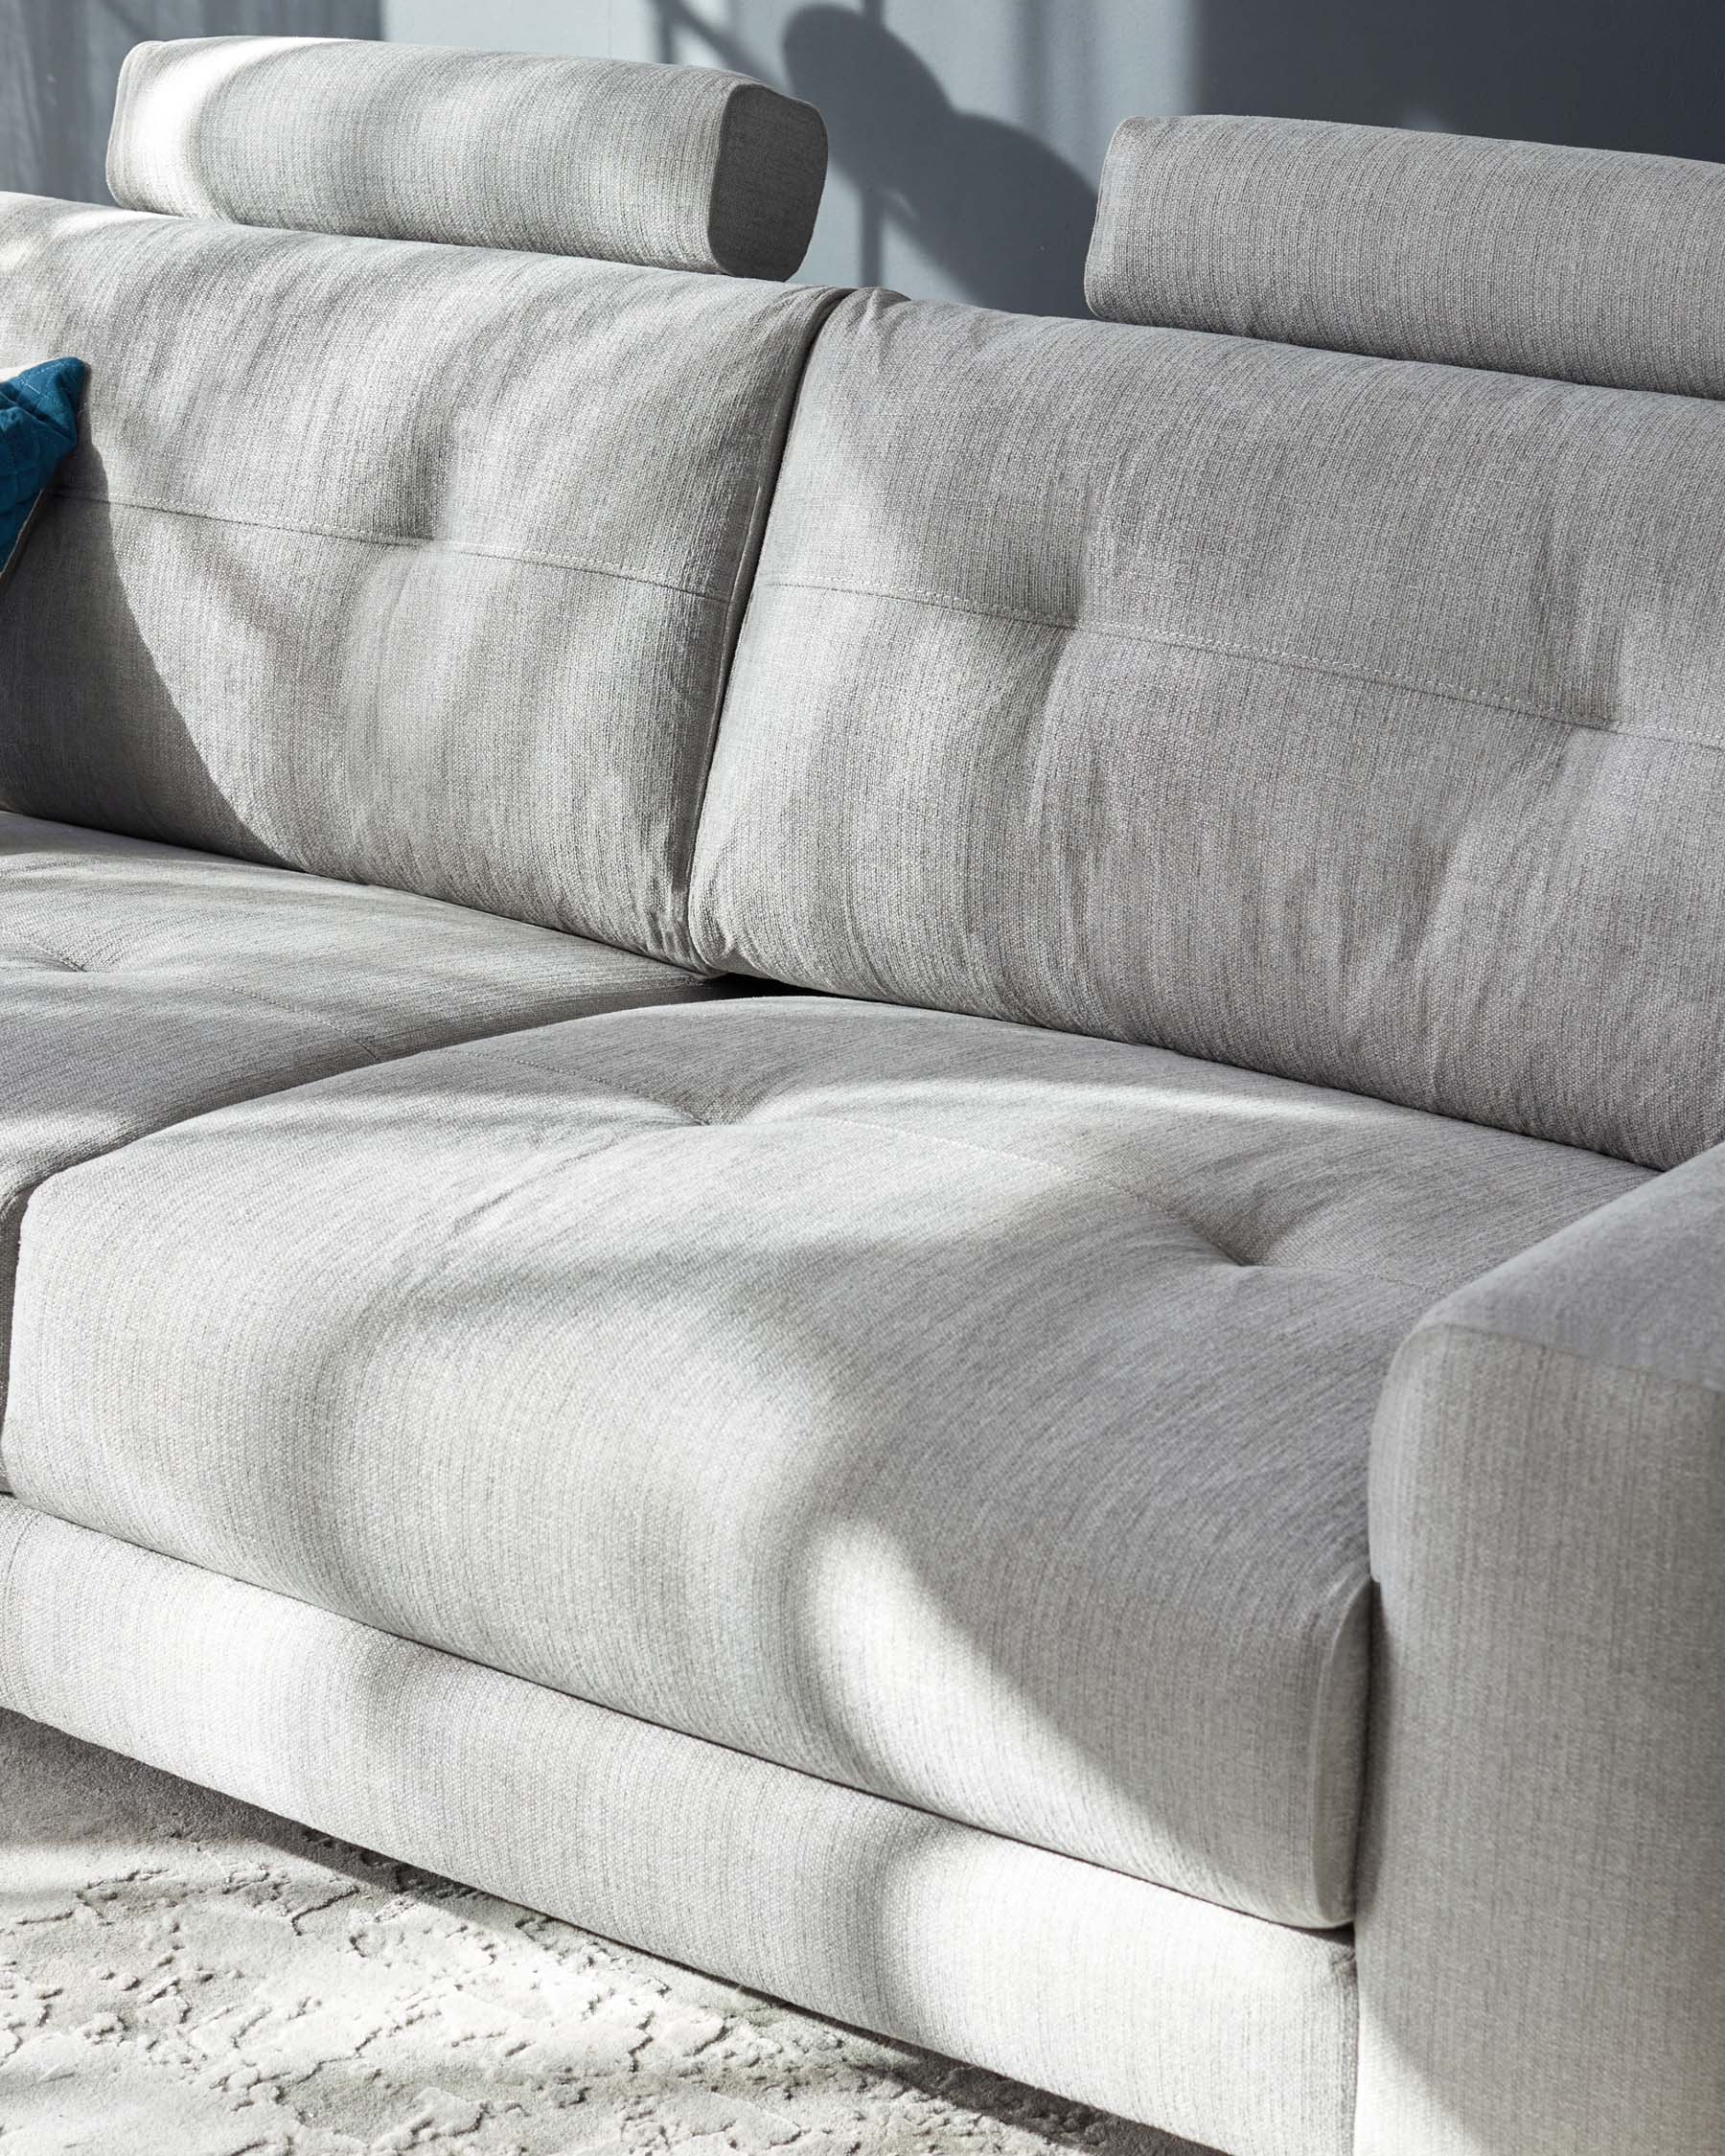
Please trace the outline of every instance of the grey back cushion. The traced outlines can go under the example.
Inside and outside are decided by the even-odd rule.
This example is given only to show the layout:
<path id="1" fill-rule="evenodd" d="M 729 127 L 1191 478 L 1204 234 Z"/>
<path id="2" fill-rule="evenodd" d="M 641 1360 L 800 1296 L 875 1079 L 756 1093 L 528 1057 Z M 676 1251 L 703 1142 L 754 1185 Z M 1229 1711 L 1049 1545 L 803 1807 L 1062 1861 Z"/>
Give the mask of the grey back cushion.
<path id="1" fill-rule="evenodd" d="M 1005 315 L 872 293 L 844 301 L 816 344 L 796 412 L 730 689 L 700 836 L 694 900 L 702 957 L 826 990 L 963 1010 L 1142 1043 L 1345 1088 L 1666 1166 L 1725 1134 L 1725 405 L 1198 334 Z"/>
<path id="2" fill-rule="evenodd" d="M 1204 116 L 1125 121 L 1109 149 L 1085 282 L 1091 310 L 1103 319 L 1223 332 L 1328 348 L 1695 395 L 1725 397 L 1725 167 L 1674 158 L 1295 120 Z"/>
<path id="3" fill-rule="evenodd" d="M 122 72 L 108 155 L 108 183 L 117 202 L 135 209 L 329 233 L 471 243 L 764 278 L 789 278 L 804 256 L 824 184 L 827 135 L 817 110 L 740 75 L 697 67 L 336 40 L 235 36 L 144 43 L 131 51 Z"/>
<path id="4" fill-rule="evenodd" d="M 831 293 L 540 256 L 259 230 L 0 196 L 0 349 L 76 352 L 91 362 L 82 441 L 0 606 L 0 807 L 409 890 L 687 962 L 686 871 L 736 611 L 805 348 Z"/>

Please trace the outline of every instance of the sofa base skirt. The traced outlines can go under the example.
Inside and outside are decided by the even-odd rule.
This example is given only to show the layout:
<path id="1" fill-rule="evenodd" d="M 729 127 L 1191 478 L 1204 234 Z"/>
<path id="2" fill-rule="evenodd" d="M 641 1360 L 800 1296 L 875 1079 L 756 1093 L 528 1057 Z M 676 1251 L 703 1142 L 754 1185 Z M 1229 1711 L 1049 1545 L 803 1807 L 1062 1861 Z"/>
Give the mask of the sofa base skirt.
<path id="1" fill-rule="evenodd" d="M 0 1705 L 376 1850 L 858 2026 L 952 2055 L 1242 2156 L 1344 2156 L 1350 2145 L 1356 2053 L 1353 1961 L 1347 1938 L 1277 1926 L 681 1735 L 0 1501 Z"/>

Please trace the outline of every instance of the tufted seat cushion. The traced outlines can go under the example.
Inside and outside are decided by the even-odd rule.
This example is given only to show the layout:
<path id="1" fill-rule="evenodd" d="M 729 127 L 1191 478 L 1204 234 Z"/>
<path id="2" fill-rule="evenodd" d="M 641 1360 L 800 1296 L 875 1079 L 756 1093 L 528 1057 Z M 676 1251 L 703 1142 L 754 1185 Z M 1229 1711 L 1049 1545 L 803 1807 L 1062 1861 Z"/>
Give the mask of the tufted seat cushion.
<path id="1" fill-rule="evenodd" d="M 0 814 L 0 1398 L 4 1398 L 6 1328 L 19 1220 L 31 1192 L 53 1173 L 176 1120 L 250 1095 L 438 1044 L 585 1012 L 702 994 L 702 983 L 661 963 L 429 900 Z"/>
<path id="2" fill-rule="evenodd" d="M 1621 1161 L 1170 1054 L 944 1014 L 809 998 L 616 1014 L 362 1070 L 184 1124 L 54 1181 L 33 1205 L 23 1246 L 8 1456 L 20 1495 L 34 1507 L 672 1728 L 1273 1918 L 1322 1926 L 1347 1918 L 1365 1705 L 1367 1427 L 1393 1346 L 1437 1296 L 1644 1180 Z"/>

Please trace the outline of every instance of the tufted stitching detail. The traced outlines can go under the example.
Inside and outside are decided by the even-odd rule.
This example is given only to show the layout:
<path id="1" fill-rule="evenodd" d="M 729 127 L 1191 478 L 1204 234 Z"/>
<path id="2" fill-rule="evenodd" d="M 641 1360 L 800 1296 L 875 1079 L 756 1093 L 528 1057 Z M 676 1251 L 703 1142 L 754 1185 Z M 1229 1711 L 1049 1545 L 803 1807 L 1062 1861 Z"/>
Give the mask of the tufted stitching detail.
<path id="1" fill-rule="evenodd" d="M 379 1065 L 402 1059 L 402 1050 L 391 1049 L 322 1013 L 286 1003 L 260 991 L 214 975 L 210 979 L 222 996 L 299 1026 L 313 1027 L 371 1062 Z M 105 973 L 115 976 L 143 979 L 153 970 L 148 966 L 91 968 L 65 960 L 56 962 L 58 969 L 82 976 Z"/>
<path id="2" fill-rule="evenodd" d="M 15 946 L 22 952 L 36 958 L 54 969 L 79 974 L 90 972 L 90 968 L 29 937 L 11 930 L 0 933 L 0 946 Z"/>
<path id="3" fill-rule="evenodd" d="M 1383 687 L 1540 722 L 1573 732 L 1595 732 L 1628 741 L 1653 743 L 1713 754 L 1725 754 L 1725 745 L 1687 736 L 1601 723 L 1518 701 L 1494 698 L 1457 686 L 1344 665 L 1283 648 L 1265 649 L 1125 624 L 1077 620 L 1010 608 L 994 608 L 961 602 L 937 592 L 891 589 L 793 578 L 759 578 L 761 587 L 808 590 L 883 599 L 975 617 L 1053 629 L 1069 634 L 1082 634 L 1234 657 L 1254 663 Z"/>
<path id="4" fill-rule="evenodd" d="M 1129 1201 L 1138 1207 L 1160 1213 L 1186 1227 L 1216 1251 L 1225 1262 L 1248 1270 L 1254 1261 L 1235 1254 L 1220 1244 L 1210 1230 L 1185 1211 L 1141 1190 L 1091 1172 L 1011 1148 L 949 1137 L 943 1135 L 917 1131 L 865 1117 L 816 1113 L 804 1116 L 760 1117 L 762 1121 L 775 1120 L 871 1130 L 922 1144 L 935 1145 L 979 1157 L 1014 1160 Z M 739 1125 L 755 1119 L 751 1111 L 734 1119 Z"/>
<path id="5" fill-rule="evenodd" d="M 819 1114 L 807 1116 L 806 1121 L 876 1130 L 921 1143 L 946 1146 L 983 1156 L 1018 1160 L 1104 1190 L 1177 1220 L 1215 1250 L 1226 1262 L 1243 1270 L 1286 1270 L 1315 1277 L 1366 1278 L 1423 1295 L 1432 1293 L 1430 1283 L 1405 1277 L 1373 1266 L 1368 1272 L 1306 1264 L 1283 1267 L 1275 1258 L 1244 1256 L 1227 1249 L 1203 1223 L 1164 1199 L 1085 1170 L 1005 1147 L 982 1144 L 859 1117 Z M 735 1119 L 740 1123 L 751 1119 L 748 1113 Z"/>
<path id="6" fill-rule="evenodd" d="M 509 1060 L 514 1067 L 555 1080 L 565 1087 L 581 1081 L 581 1073 L 577 1070 L 541 1062 L 527 1056 L 512 1054 Z M 698 1128 L 719 1127 L 710 1119 L 692 1112 L 674 1101 L 662 1100 L 652 1094 L 625 1089 L 623 1097 L 638 1100 L 642 1106 L 669 1111 L 681 1116 L 688 1127 Z M 479 1049 L 498 1048 L 508 1036 L 482 1036 L 473 1042 L 458 1044 Z M 641 1127 L 643 1135 L 663 1127 L 644 1122 Z"/>
<path id="7" fill-rule="evenodd" d="M 631 583 L 691 597 L 717 608 L 728 607 L 728 597 L 701 586 L 655 578 L 616 564 L 589 562 L 545 553 L 536 553 L 426 534 L 394 534 L 278 521 L 64 487 L 56 491 L 56 499 L 142 511 L 292 536 L 312 537 L 387 547 L 407 547 L 552 568 L 571 573 Z"/>
<path id="8" fill-rule="evenodd" d="M 1368 1273 L 1307 1264 L 1282 1268 L 1275 1258 L 1244 1256 L 1225 1247 L 1200 1220 L 1166 1200 L 1090 1171 L 1006 1147 L 955 1138 L 862 1116 L 820 1113 L 772 1115 L 766 1101 L 732 1116 L 703 1116 L 656 1094 L 625 1089 L 625 1095 L 650 1107 L 678 1113 L 685 1128 L 721 1129 L 777 1122 L 868 1130 L 917 1144 L 942 1147 L 978 1157 L 1014 1160 L 1123 1199 L 1137 1206 L 1155 1211 L 1189 1229 L 1226 1263 L 1241 1270 L 1286 1270 L 1316 1277 L 1363 1278 L 1429 1295 L 1431 1285 L 1374 1267 Z M 581 1083 L 582 1072 L 518 1055 L 509 1058 L 514 1067 L 568 1085 Z M 496 1039 L 472 1044 L 477 1047 L 496 1047 Z M 651 1135 L 656 1126 L 644 1123 L 640 1135 Z"/>
<path id="9" fill-rule="evenodd" d="M 375 1066 L 401 1060 L 402 1051 L 389 1049 L 319 1013 L 293 1008 L 254 991 L 242 989 L 226 989 L 242 1000 L 297 1024 L 313 1026 L 365 1058 Z M 298 1084 L 298 1080 L 288 1080 L 288 1085 Z"/>

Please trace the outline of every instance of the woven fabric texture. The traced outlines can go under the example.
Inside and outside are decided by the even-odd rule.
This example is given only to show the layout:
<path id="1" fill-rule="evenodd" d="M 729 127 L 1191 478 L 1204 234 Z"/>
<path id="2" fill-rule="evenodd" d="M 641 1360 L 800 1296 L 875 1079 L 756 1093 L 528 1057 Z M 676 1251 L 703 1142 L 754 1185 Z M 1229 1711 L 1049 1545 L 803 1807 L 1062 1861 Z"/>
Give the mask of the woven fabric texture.
<path id="1" fill-rule="evenodd" d="M 1347 1939 L 1264 1923 L 679 1735 L 0 1502 L 0 1704 L 365 1845 L 852 2023 L 978 2063 L 1241 2156 L 1349 2156 L 1355 2046 L 1352 1955 Z"/>
<path id="2" fill-rule="evenodd" d="M 263 1092 L 447 1043 L 620 1006 L 702 995 L 699 980 L 644 958 L 400 893 L 364 888 L 85 831 L 0 814 L 0 1402 L 3 1398 L 16 1243 L 27 1201 L 47 1177 L 172 1121 Z"/>
<path id="3" fill-rule="evenodd" d="M 805 345 L 830 298 L 821 291 L 473 249 L 256 230 L 0 197 L 0 332 L 12 347 L 79 351 L 92 363 L 82 444 L 64 469 L 0 608 L 0 804 L 26 813 L 417 892 L 686 962 L 685 876 L 740 591 Z"/>
<path id="4" fill-rule="evenodd" d="M 1371 1411 L 1395 1344 L 1436 1296 L 1642 1180 L 1622 1163 L 1175 1057 L 947 1016 L 807 998 L 757 998 L 580 1021 L 334 1081 L 204 1118 L 55 1181 L 34 1203 L 21 1273 L 7 1456 L 17 1493 L 44 1510 L 709 1740 L 1256 1914 L 1315 1926 L 1348 1917 L 1365 1712 L 1366 1457 Z"/>
<path id="5" fill-rule="evenodd" d="M 1301 120 L 1199 116 L 1126 120 L 1111 143 L 1085 278 L 1092 311 L 1106 319 L 1279 339 L 1290 343 L 1701 397 L 1725 397 L 1725 322 L 1714 297 L 1725 281 L 1725 166 L 1662 156 Z"/>
<path id="6" fill-rule="evenodd" d="M 789 2147 L 809 2156 L 1220 2156 L 1196 2144 L 878 2033 L 865 2032 L 267 1812 L 0 1709 L 0 1961 L 5 1967 L 9 2040 L 0 2053 L 0 2108 L 17 2148 L 210 2156 L 244 2148 L 264 2118 L 278 2156 L 758 2156 Z"/>
<path id="7" fill-rule="evenodd" d="M 474 244 L 778 280 L 794 275 L 806 250 L 824 184 L 827 136 L 817 110 L 741 75 L 698 67 L 334 39 L 230 36 L 140 43 L 122 72 L 107 164 L 115 201 L 133 209 L 329 233 Z"/>
<path id="8" fill-rule="evenodd" d="M 1725 406 L 1184 333 L 1021 317 L 868 293 L 845 300 L 816 345 L 794 419 L 727 701 L 699 840 L 695 906 L 702 957 L 832 992 L 936 1005 L 1161 1045 L 1668 1166 L 1725 1135 Z"/>
<path id="9" fill-rule="evenodd" d="M 1443 1301 L 1398 1354 L 1372 1444 L 1370 1536 L 1381 1615 L 1372 1705 L 1374 1761 L 1359 1922 L 1363 2015 L 1361 2156 L 1471 2156 L 1481 2148 L 1547 2156 L 1624 2148 L 1689 2150 L 1717 2145 L 1725 2111 L 1725 1152 L 1715 1151 L 1643 1186 Z"/>

